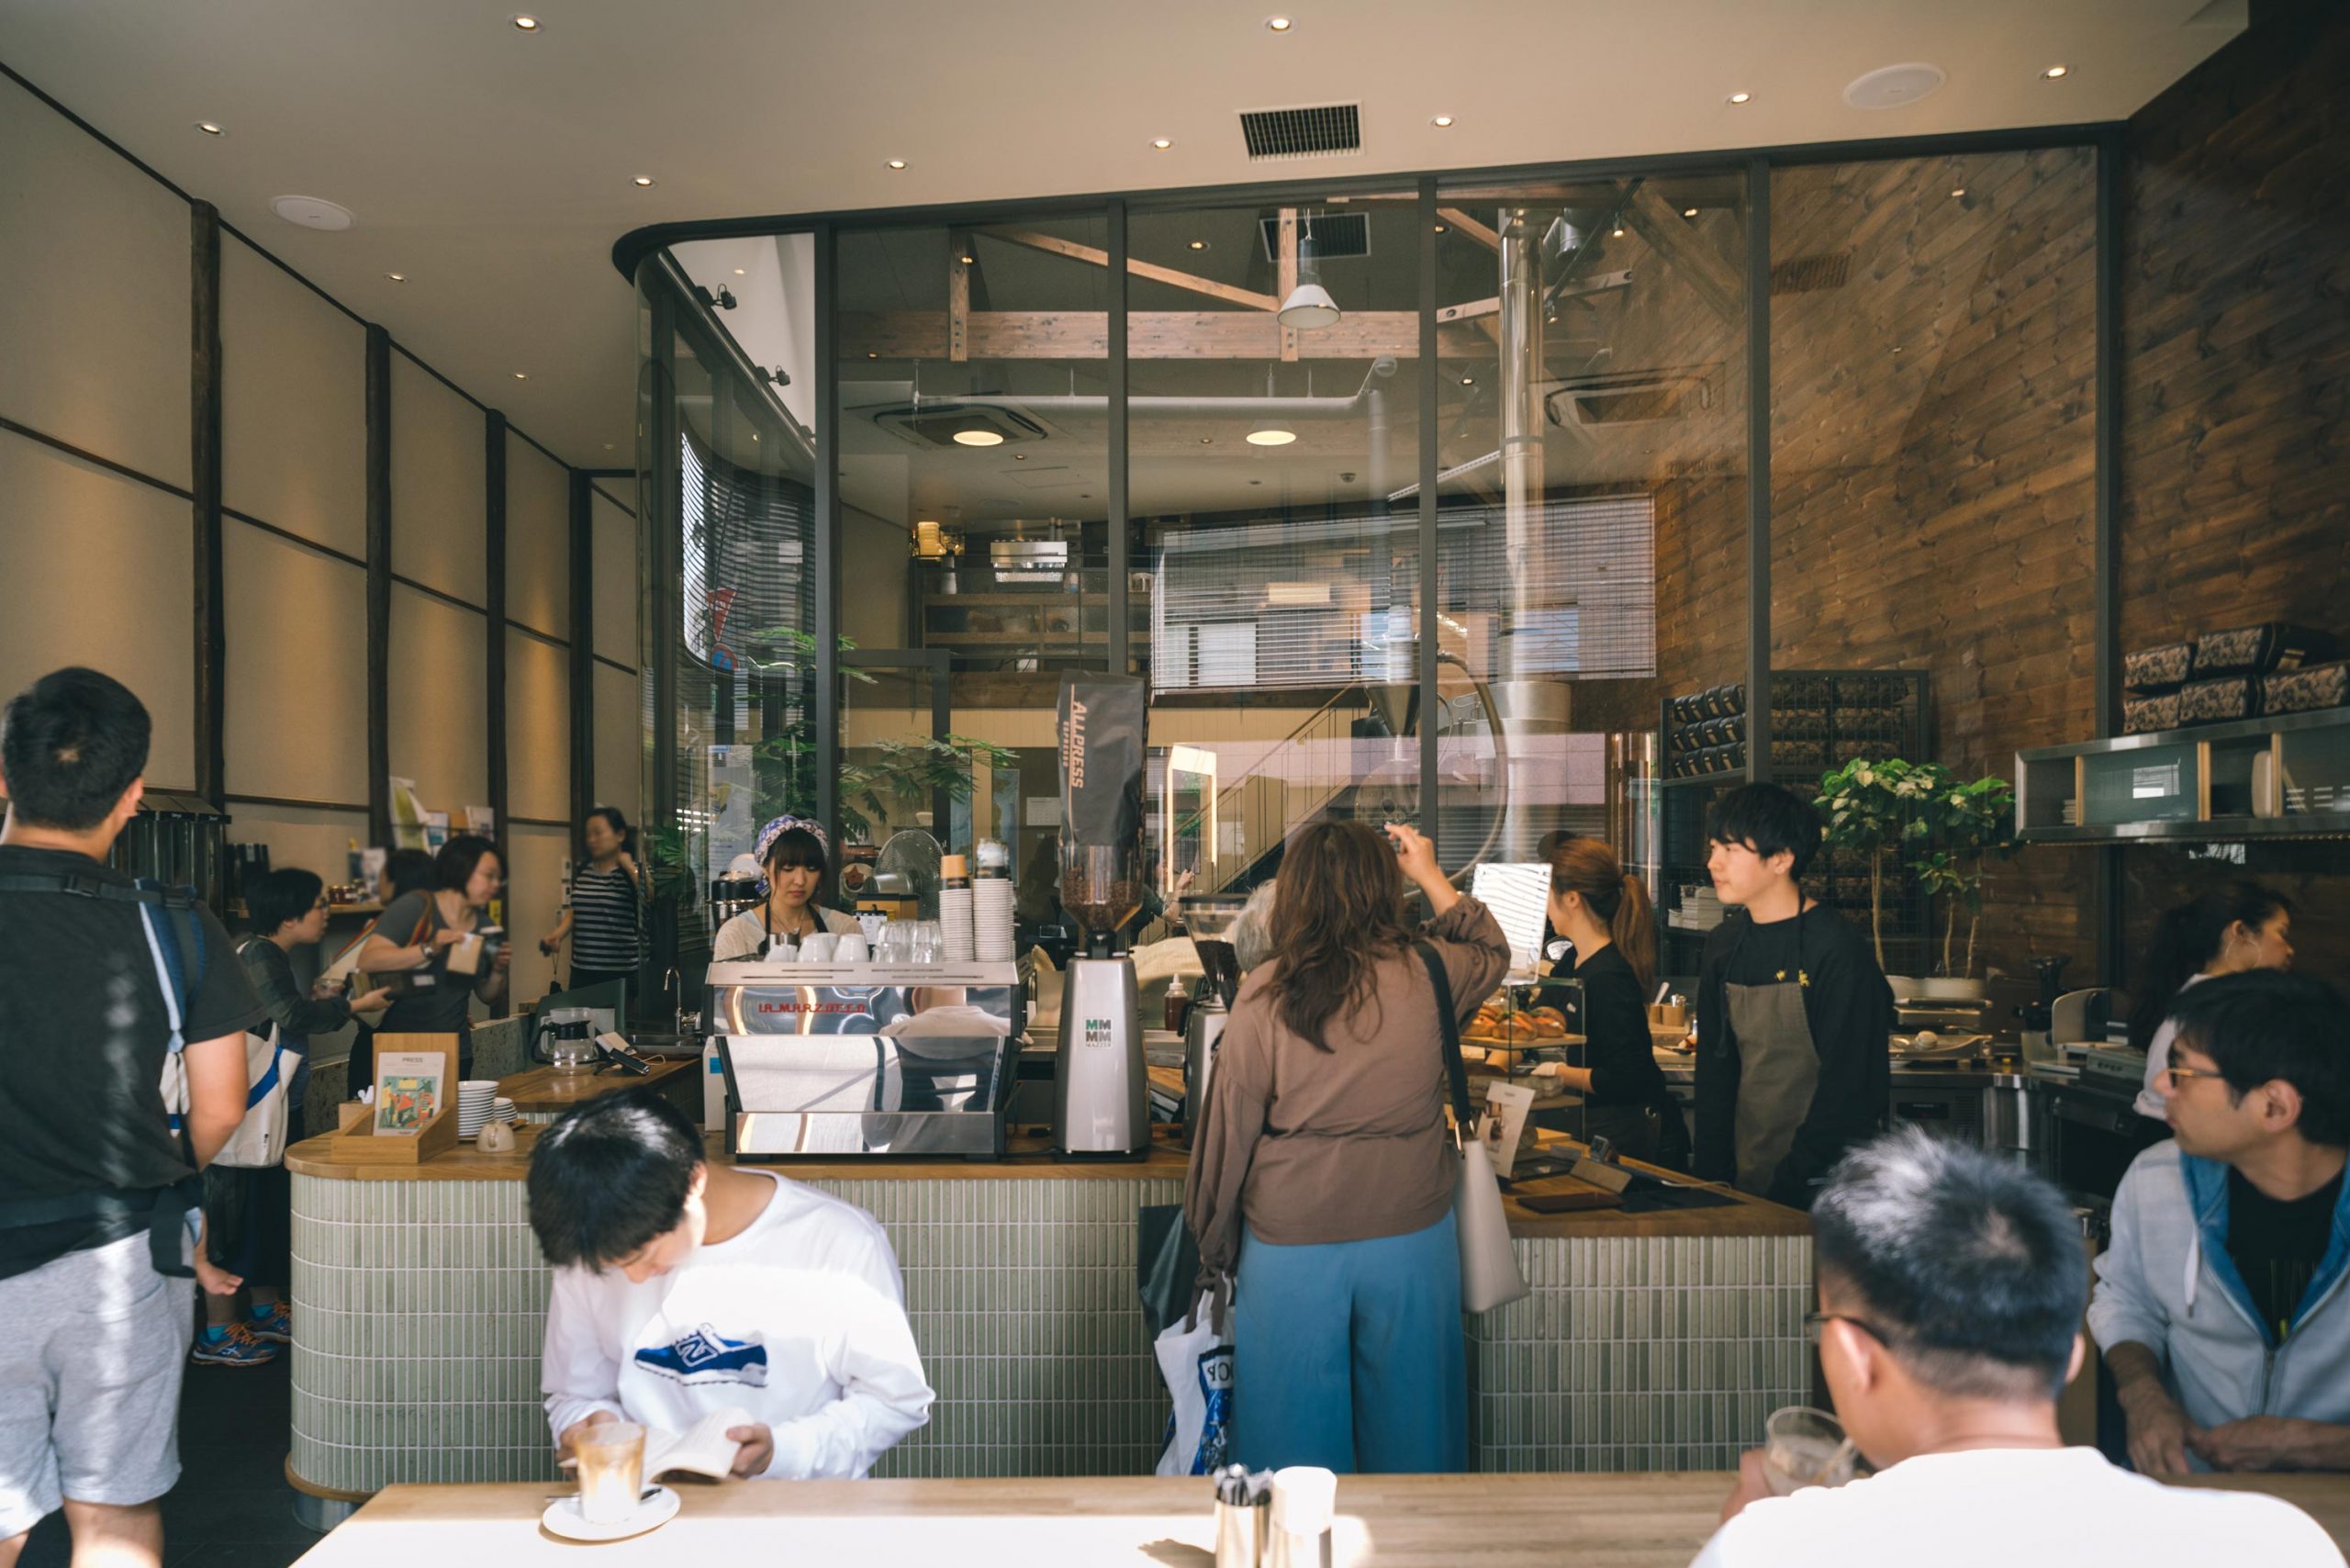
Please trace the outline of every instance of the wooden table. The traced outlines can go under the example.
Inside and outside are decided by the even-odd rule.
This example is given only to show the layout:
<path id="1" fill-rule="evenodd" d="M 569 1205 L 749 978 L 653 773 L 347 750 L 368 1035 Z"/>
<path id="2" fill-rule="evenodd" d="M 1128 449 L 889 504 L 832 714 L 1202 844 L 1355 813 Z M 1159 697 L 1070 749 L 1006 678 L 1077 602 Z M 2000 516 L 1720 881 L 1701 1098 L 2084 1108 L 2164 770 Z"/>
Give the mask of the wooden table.
<path id="1" fill-rule="evenodd" d="M 513 1102 L 518 1112 L 524 1114 L 559 1113 L 579 1103 L 638 1087 L 661 1084 L 679 1073 L 693 1070 L 699 1064 L 699 1057 L 653 1058 L 651 1073 L 643 1077 L 615 1070 L 599 1071 L 588 1070 L 565 1071 L 543 1065 L 498 1080 L 497 1092 Z"/>
<path id="2" fill-rule="evenodd" d="M 720 1564 L 773 1559 L 874 1568 L 984 1568 L 1133 1564 L 1137 1568 L 1209 1568 L 1214 1539 L 1208 1484 L 1203 1479 L 1096 1479 L 746 1483 L 684 1488 L 680 1516 L 649 1535 L 594 1548 L 594 1562 L 615 1568 Z M 1549 1568 L 1569 1561 L 1586 1568 L 1684 1568 L 1713 1530 L 1731 1477 L 1699 1473 L 1341 1477 L 1332 1559 L 1337 1567 L 1433 1568 L 1473 1562 L 1481 1568 Z M 538 1523 L 548 1488 L 532 1485 L 402 1485 L 386 1489 L 299 1561 L 309 1568 L 414 1568 L 418 1562 L 578 1563 L 581 1548 L 546 1533 Z M 2340 1542 L 2350 1540 L 2350 1475 L 2200 1478 L 2194 1484 L 2272 1493 L 2307 1510 Z"/>

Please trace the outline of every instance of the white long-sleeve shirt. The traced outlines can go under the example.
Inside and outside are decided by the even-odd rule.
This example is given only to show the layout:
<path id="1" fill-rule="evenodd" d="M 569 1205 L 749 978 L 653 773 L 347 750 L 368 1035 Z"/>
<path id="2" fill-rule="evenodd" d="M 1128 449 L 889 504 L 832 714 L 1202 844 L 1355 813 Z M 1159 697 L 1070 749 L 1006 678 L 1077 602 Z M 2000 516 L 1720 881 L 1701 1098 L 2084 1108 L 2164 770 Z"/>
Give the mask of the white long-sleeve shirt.
<path id="1" fill-rule="evenodd" d="M 621 1271 L 556 1271 L 543 1358 L 543 1401 L 554 1439 L 598 1409 L 663 1430 L 682 1431 L 709 1412 L 734 1405 L 771 1428 L 776 1450 L 765 1478 L 862 1478 L 884 1451 L 926 1421 L 933 1398 L 904 1310 L 901 1278 L 887 1235 L 869 1215 L 849 1203 L 762 1170 L 777 1189 L 764 1210 L 743 1232 L 721 1243 L 703 1245 L 668 1274 L 632 1284 Z"/>

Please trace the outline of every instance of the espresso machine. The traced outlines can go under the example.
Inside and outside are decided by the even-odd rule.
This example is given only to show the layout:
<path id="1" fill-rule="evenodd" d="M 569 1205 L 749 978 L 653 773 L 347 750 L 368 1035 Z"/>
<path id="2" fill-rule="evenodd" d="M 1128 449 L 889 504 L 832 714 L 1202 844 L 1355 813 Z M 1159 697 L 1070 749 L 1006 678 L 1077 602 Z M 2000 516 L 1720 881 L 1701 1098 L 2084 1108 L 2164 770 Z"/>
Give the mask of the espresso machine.
<path id="1" fill-rule="evenodd" d="M 1135 968 L 1130 955 L 1121 949 L 1119 928 L 1139 912 L 1142 903 L 1139 857 L 1135 846 L 1084 845 L 1064 841 L 1060 902 L 1084 935 L 1084 954 L 1071 958 L 1064 974 L 1055 1079 L 1054 1148 L 1064 1158 L 1136 1158 L 1147 1152 L 1149 1142 L 1147 1070 Z"/>
<path id="2" fill-rule="evenodd" d="M 858 963 L 799 962 L 769 957 L 712 964 L 707 976 L 711 1056 L 723 1076 L 726 1148 L 739 1160 L 782 1160 L 797 1158 L 954 1156 L 983 1160 L 1002 1157 L 1026 993 L 1013 962 Z"/>
<path id="3" fill-rule="evenodd" d="M 1203 1114 L 1215 1054 L 1237 996 L 1240 976 L 1230 932 L 1245 907 L 1246 899 L 1232 894 L 1185 895 L 1177 902 L 1180 916 L 1200 959 L 1204 974 L 1187 1020 L 1183 1071 L 1184 1092 L 1184 1138 L 1187 1146 L 1195 1138 Z"/>

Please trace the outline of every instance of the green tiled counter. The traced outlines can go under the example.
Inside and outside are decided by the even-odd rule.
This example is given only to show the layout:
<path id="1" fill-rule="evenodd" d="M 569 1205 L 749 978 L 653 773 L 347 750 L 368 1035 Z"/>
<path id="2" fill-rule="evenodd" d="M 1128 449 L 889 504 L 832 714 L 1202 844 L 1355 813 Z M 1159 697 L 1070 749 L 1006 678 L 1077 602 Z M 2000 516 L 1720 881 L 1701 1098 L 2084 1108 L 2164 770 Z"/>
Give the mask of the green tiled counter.
<path id="1" fill-rule="evenodd" d="M 289 1478 L 313 1496 L 356 1498 L 397 1482 L 553 1481 L 556 1476 L 539 1395 L 540 1350 L 550 1282 L 524 1215 L 524 1157 L 460 1148 L 420 1168 L 341 1166 L 322 1138 L 291 1150 L 295 1315 Z M 1140 1163 L 1064 1165 L 1033 1155 L 999 1164 L 887 1162 L 778 1165 L 776 1169 L 871 1211 L 890 1234 L 904 1273 L 912 1325 L 937 1397 L 929 1424 L 884 1457 L 877 1474 L 927 1477 L 1148 1473 L 1167 1414 L 1135 1295 L 1136 1210 L 1180 1200 L 1183 1154 L 1164 1147 Z M 1678 1215 L 1515 1215 L 1533 1296 L 1469 1325 L 1475 1463 L 1482 1470 L 1730 1469 L 1772 1407 L 1805 1401 L 1810 1243 L 1800 1217 L 1759 1204 Z"/>

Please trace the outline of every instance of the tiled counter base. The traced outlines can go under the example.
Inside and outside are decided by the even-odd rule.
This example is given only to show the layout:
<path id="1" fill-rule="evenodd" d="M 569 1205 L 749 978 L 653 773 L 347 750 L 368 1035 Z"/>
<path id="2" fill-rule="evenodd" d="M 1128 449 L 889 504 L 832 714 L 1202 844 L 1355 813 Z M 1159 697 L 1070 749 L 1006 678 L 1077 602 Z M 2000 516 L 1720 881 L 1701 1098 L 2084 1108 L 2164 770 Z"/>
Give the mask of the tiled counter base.
<path id="1" fill-rule="evenodd" d="M 526 1156 L 461 1148 L 423 1167 L 351 1169 L 318 1139 L 292 1149 L 295 1316 L 290 1479 L 312 1496 L 353 1498 L 404 1482 L 553 1481 L 556 1476 L 540 1401 L 540 1354 L 550 1282 L 524 1215 Z M 1136 1301 L 1136 1211 L 1180 1200 L 1184 1155 L 1162 1147 L 1142 1164 L 1060 1166 L 1033 1156 L 999 1165 L 866 1163 L 778 1167 L 872 1212 L 889 1232 L 903 1270 L 912 1327 L 937 1395 L 929 1424 L 885 1456 L 876 1473 L 912 1477 L 1148 1474 L 1168 1409 Z M 1533 1296 L 1469 1324 L 1473 1467 L 1489 1471 L 1729 1469 L 1777 1406 L 1807 1402 L 1810 1244 L 1803 1216 L 1749 1202 L 1678 1215 L 1511 1215 Z"/>
<path id="2" fill-rule="evenodd" d="M 1650 1472 L 1735 1470 L 1742 1450 L 1759 1445 L 1768 1414 L 1785 1406 L 1811 1404 L 1809 1348 L 1803 1320 L 1812 1303 L 1812 1243 L 1808 1235 L 1520 1238 L 1515 1247 L 1532 1295 L 1469 1323 L 1472 1466 L 1483 1472 Z"/>
<path id="3" fill-rule="evenodd" d="M 556 1475 L 540 1396 L 540 1356 L 550 1281 L 528 1226 L 520 1180 L 352 1181 L 294 1175 L 294 1295 L 298 1327 L 293 1360 L 290 1473 L 313 1490 L 364 1495 L 393 1483 L 553 1480 Z M 1135 1294 L 1136 1212 L 1141 1204 L 1180 1202 L 1180 1176 L 1136 1170 L 1120 1177 L 1075 1180 L 809 1179 L 875 1214 L 892 1239 L 905 1277 L 910 1321 L 937 1396 L 929 1423 L 885 1456 L 877 1474 L 931 1477 L 1149 1473 L 1167 1415 Z"/>

